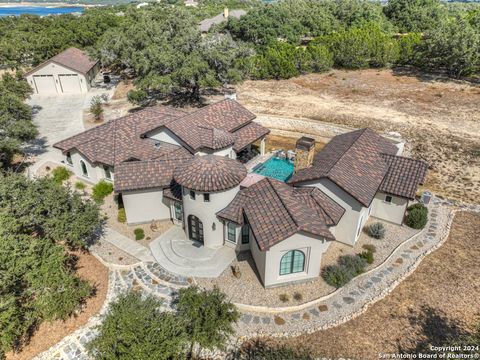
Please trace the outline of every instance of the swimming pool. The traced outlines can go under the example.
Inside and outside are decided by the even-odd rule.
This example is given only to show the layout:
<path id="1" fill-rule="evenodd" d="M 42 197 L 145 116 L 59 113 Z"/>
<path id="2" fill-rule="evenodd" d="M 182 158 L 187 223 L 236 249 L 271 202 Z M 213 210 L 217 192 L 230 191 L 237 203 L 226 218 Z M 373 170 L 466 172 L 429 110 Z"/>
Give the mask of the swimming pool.
<path id="1" fill-rule="evenodd" d="M 69 13 L 81 13 L 84 11 L 84 7 L 74 6 L 38 6 L 40 5 L 28 6 L 20 5 L 18 6 L 0 6 L 0 17 L 9 16 L 19 16 L 23 14 L 36 15 L 41 16 L 66 14 Z"/>
<path id="2" fill-rule="evenodd" d="M 294 170 L 294 164 L 290 161 L 286 159 L 281 159 L 272 157 L 264 163 L 257 165 L 252 171 L 256 173 L 265 176 L 277 179 L 284 182 L 288 181 L 292 175 Z"/>

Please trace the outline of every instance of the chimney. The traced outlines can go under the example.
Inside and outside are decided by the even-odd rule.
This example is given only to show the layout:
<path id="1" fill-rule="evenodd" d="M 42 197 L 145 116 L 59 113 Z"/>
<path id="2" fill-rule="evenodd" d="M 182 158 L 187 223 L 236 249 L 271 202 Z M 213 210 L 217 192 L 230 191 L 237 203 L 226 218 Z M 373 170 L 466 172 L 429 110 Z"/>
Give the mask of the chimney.
<path id="1" fill-rule="evenodd" d="M 226 20 L 229 16 L 229 11 L 228 7 L 225 7 L 224 10 L 224 17 Z"/>
<path id="2" fill-rule="evenodd" d="M 296 151 L 294 166 L 294 171 L 295 173 L 300 170 L 311 166 L 313 163 L 315 151 L 315 140 L 312 138 L 306 137 L 302 137 L 296 141 L 296 148 L 295 153 Z"/>

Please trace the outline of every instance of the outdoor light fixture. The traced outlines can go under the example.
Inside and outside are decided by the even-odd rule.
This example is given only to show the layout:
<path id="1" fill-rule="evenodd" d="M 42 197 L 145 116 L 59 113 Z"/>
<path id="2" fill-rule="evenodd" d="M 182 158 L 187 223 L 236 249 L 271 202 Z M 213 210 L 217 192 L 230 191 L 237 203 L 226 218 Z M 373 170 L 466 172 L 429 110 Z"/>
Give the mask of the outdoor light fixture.
<path id="1" fill-rule="evenodd" d="M 214 223 L 212 223 L 212 230 L 215 231 L 216 229 L 216 224 Z"/>

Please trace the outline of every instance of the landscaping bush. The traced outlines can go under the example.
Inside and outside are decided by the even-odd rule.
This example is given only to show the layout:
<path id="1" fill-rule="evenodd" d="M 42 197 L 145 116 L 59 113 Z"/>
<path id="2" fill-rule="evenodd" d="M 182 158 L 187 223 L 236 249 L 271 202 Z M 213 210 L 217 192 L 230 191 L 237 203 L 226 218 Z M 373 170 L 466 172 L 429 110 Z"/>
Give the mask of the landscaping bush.
<path id="1" fill-rule="evenodd" d="M 375 253 L 376 251 L 376 247 L 374 245 L 370 244 L 365 244 L 361 247 L 364 249 L 370 252 Z"/>
<path id="2" fill-rule="evenodd" d="M 113 192 L 113 184 L 109 182 L 102 180 L 93 187 L 92 192 L 92 197 L 97 203 L 102 202 L 104 198 Z"/>
<path id="3" fill-rule="evenodd" d="M 288 294 L 283 293 L 279 295 L 279 299 L 283 302 L 288 302 L 290 299 Z"/>
<path id="4" fill-rule="evenodd" d="M 373 252 L 369 251 L 365 251 L 359 254 L 358 255 L 358 256 L 364 259 L 368 264 L 372 264 L 374 260 Z"/>
<path id="5" fill-rule="evenodd" d="M 414 229 L 423 229 L 428 221 L 428 209 L 422 204 L 417 203 L 411 206 L 407 210 L 408 212 L 406 220 L 406 224 L 410 227 Z"/>
<path id="6" fill-rule="evenodd" d="M 137 241 L 140 240 L 144 239 L 145 236 L 144 231 L 142 228 L 137 228 L 135 229 L 134 230 L 135 238 Z"/>
<path id="7" fill-rule="evenodd" d="M 117 221 L 121 223 L 125 223 L 126 221 L 126 213 L 125 208 L 121 208 L 118 210 Z"/>
<path id="8" fill-rule="evenodd" d="M 377 223 L 370 224 L 368 227 L 368 235 L 376 239 L 382 239 L 385 237 L 385 233 L 386 231 L 384 226 L 382 223 L 376 222 Z"/>
<path id="9" fill-rule="evenodd" d="M 343 255 L 345 256 L 341 256 L 339 260 L 339 264 L 344 266 L 351 273 L 352 277 L 354 277 L 364 272 L 367 262 L 365 259 L 356 255 Z"/>
<path id="10" fill-rule="evenodd" d="M 294 291 L 293 298 L 298 301 L 302 301 L 303 299 L 303 294 L 297 291 L 295 293 Z"/>
<path id="11" fill-rule="evenodd" d="M 55 168 L 52 172 L 54 181 L 59 184 L 64 183 L 62 182 L 68 179 L 69 179 L 72 174 L 72 172 L 65 168 L 60 166 L 60 167 Z"/>
<path id="12" fill-rule="evenodd" d="M 103 108 L 103 104 L 102 97 L 97 95 L 98 96 L 93 96 L 90 103 L 90 112 L 94 117 L 96 121 L 101 120 L 104 111 Z"/>
<path id="13" fill-rule="evenodd" d="M 349 282 L 353 278 L 352 274 L 346 266 L 340 265 L 332 265 L 325 268 L 322 274 L 323 279 L 330 285 L 339 288 Z"/>
<path id="14" fill-rule="evenodd" d="M 78 181 L 75 184 L 75 188 L 79 190 L 84 190 L 86 187 L 85 183 Z"/>

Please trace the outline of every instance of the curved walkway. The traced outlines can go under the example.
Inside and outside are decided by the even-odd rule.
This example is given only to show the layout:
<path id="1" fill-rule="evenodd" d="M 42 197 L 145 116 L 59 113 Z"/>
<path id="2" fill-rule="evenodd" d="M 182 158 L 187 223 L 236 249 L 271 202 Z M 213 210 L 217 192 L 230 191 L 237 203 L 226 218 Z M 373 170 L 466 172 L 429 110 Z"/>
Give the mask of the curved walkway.
<path id="1" fill-rule="evenodd" d="M 447 238 L 455 212 L 445 205 L 455 205 L 451 201 L 433 198 L 430 208 L 429 222 L 424 230 L 398 247 L 387 260 L 376 268 L 355 278 L 345 286 L 326 296 L 306 304 L 288 308 L 261 308 L 240 304 L 236 304 L 242 314 L 237 326 L 237 336 L 241 339 L 258 336 L 294 336 L 335 326 L 345 322 L 361 314 L 373 303 L 383 298 L 390 292 L 417 267 L 423 258 L 440 246 Z M 156 262 L 145 259 L 134 265 L 124 266 L 109 264 L 100 259 L 110 270 L 107 298 L 101 312 L 90 319 L 88 323 L 45 352 L 35 358 L 39 360 L 50 359 L 87 359 L 85 344 L 96 335 L 95 326 L 99 324 L 108 307 L 108 304 L 124 291 L 131 289 L 155 296 L 163 301 L 162 310 L 173 311 L 170 301 L 179 289 L 193 283 L 194 279 L 170 273 L 164 269 Z M 480 206 L 470 206 L 465 209 L 480 212 Z"/>

